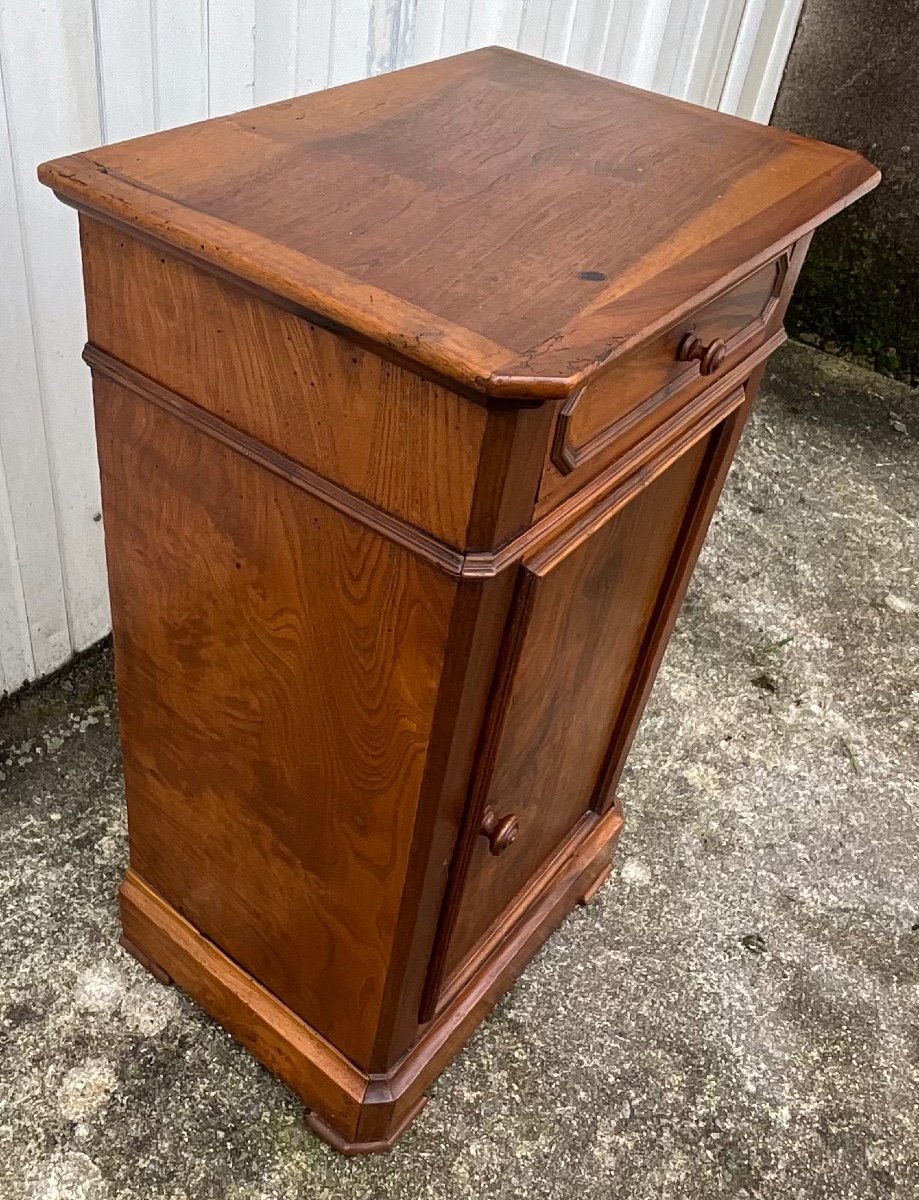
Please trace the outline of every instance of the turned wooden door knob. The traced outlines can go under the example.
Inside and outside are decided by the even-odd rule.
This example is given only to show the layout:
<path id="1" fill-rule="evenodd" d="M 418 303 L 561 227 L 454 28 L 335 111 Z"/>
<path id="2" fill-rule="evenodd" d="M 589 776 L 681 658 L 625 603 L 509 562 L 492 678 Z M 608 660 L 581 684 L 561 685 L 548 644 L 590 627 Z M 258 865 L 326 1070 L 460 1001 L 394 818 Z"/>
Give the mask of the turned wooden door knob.
<path id="1" fill-rule="evenodd" d="M 726 347 L 723 339 L 719 338 L 714 339 L 706 345 L 696 333 L 689 333 L 681 340 L 677 353 L 678 361 L 687 361 L 698 360 L 700 364 L 700 373 L 707 376 L 718 370 L 723 363 L 726 355 Z"/>
<path id="2" fill-rule="evenodd" d="M 490 853 L 497 856 L 505 852 L 516 839 L 519 831 L 519 822 L 516 814 L 510 814 L 499 818 L 492 809 L 486 807 L 480 829 L 481 834 L 488 839 Z"/>

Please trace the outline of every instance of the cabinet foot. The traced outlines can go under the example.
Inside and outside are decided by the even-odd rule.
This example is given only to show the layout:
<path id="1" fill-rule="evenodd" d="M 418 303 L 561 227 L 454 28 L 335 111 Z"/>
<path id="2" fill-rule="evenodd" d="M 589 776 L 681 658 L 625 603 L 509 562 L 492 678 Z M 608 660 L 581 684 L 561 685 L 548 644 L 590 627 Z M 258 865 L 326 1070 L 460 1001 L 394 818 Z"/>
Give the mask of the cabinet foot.
<path id="1" fill-rule="evenodd" d="M 306 1118 L 307 1125 L 315 1134 L 334 1148 L 338 1152 L 348 1156 L 385 1153 L 392 1149 L 395 1144 L 424 1107 L 427 1101 L 427 1096 L 422 1094 L 416 1102 L 384 1138 L 364 1141 L 358 1140 L 350 1141 L 344 1137 L 315 1112 L 310 1112 Z"/>
<path id="2" fill-rule="evenodd" d="M 170 978 L 299 1095 L 309 1110 L 305 1124 L 336 1150 L 349 1155 L 388 1152 L 426 1104 L 425 1087 L 449 1063 L 551 932 L 566 916 L 578 899 L 593 889 L 608 860 L 622 824 L 619 812 L 608 812 L 589 826 L 561 864 L 554 864 L 550 877 L 539 880 L 527 903 L 471 961 L 464 974 L 449 982 L 410 1048 L 387 1073 L 365 1072 L 210 941 L 133 871 L 128 872 L 120 893 L 125 948 L 159 978 Z"/>
<path id="3" fill-rule="evenodd" d="M 160 983 L 166 986 L 170 986 L 174 983 L 172 977 L 162 968 L 124 935 L 119 938 L 119 944 L 130 954 Z"/>
<path id="4" fill-rule="evenodd" d="M 608 879 L 612 872 L 612 863 L 602 871 L 580 897 L 578 903 L 585 908 L 591 902 Z"/>

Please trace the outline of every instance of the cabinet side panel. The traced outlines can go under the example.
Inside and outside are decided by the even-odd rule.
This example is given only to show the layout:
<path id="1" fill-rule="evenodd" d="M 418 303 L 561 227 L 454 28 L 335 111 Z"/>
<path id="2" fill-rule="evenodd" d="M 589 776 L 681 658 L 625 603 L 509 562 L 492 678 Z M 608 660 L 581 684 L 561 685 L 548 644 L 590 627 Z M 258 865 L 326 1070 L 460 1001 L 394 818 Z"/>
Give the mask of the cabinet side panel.
<path id="1" fill-rule="evenodd" d="M 409 855 L 456 581 L 178 419 L 98 376 L 95 391 L 128 806 L 132 866 L 141 877 L 207 936 L 359 1066 L 368 1063 L 378 1024 Z"/>
<path id="2" fill-rule="evenodd" d="M 300 463 L 455 546 L 463 549 L 487 414 L 482 407 L 194 265 L 105 224 L 81 216 L 89 337 L 93 344 Z"/>

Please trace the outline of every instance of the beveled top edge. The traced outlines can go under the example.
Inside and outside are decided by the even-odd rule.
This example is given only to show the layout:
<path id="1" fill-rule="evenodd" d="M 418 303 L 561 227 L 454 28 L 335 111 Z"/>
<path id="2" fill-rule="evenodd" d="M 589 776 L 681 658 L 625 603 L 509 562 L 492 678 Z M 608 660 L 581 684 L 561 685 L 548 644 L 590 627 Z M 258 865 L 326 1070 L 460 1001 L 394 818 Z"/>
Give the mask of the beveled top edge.
<path id="1" fill-rule="evenodd" d="M 442 321 L 433 329 L 429 314 L 407 301 L 359 281 L 318 260 L 299 254 L 289 254 L 284 273 L 278 270 L 272 241 L 206 214 L 202 214 L 119 177 L 84 153 L 40 164 L 38 178 L 63 201 L 92 217 L 103 217 L 132 232 L 184 253 L 204 266 L 210 266 L 285 299 L 326 322 L 354 332 L 484 396 L 490 395 L 490 379 L 513 354 L 510 350 L 463 328 Z M 541 401 L 562 393 L 538 387 L 530 394 Z"/>
<path id="2" fill-rule="evenodd" d="M 771 210 L 768 224 L 756 213 L 714 242 L 701 241 L 684 257 L 638 277 L 635 285 L 615 278 L 560 332 L 524 354 L 320 260 L 187 204 L 123 175 L 101 161 L 106 148 L 52 160 L 38 167 L 39 179 L 65 201 L 92 216 L 99 216 L 278 296 L 342 330 L 352 332 L 503 407 L 527 406 L 568 397 L 609 367 L 620 356 L 682 319 L 685 315 L 735 283 L 877 184 L 881 174 L 859 154 L 770 129 L 770 133 L 794 149 L 823 155 L 828 167 L 796 189 Z M 697 111 L 707 119 L 751 125 L 737 118 L 647 93 L 658 101 Z M 456 56 L 464 59 L 487 54 L 527 56 L 497 47 Z M 590 75 L 611 88 L 636 93 L 641 90 Z"/>

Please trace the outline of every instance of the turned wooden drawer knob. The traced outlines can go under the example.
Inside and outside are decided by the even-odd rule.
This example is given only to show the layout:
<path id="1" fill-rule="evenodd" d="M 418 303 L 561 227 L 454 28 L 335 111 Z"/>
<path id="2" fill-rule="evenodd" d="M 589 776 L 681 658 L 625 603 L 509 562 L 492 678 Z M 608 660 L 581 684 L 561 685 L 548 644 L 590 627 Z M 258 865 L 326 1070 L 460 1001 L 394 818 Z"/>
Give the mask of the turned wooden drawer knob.
<path id="1" fill-rule="evenodd" d="M 677 353 L 677 360 L 682 361 L 689 361 L 698 360 L 700 364 L 700 374 L 705 375 L 712 374 L 720 368 L 724 361 L 726 354 L 726 348 L 723 339 L 716 338 L 706 345 L 695 333 L 689 333 L 681 340 Z"/>
<path id="2" fill-rule="evenodd" d="M 481 834 L 488 839 L 490 854 L 497 856 L 505 852 L 516 839 L 519 831 L 519 822 L 515 813 L 499 818 L 492 809 L 486 807 L 480 829 Z"/>

